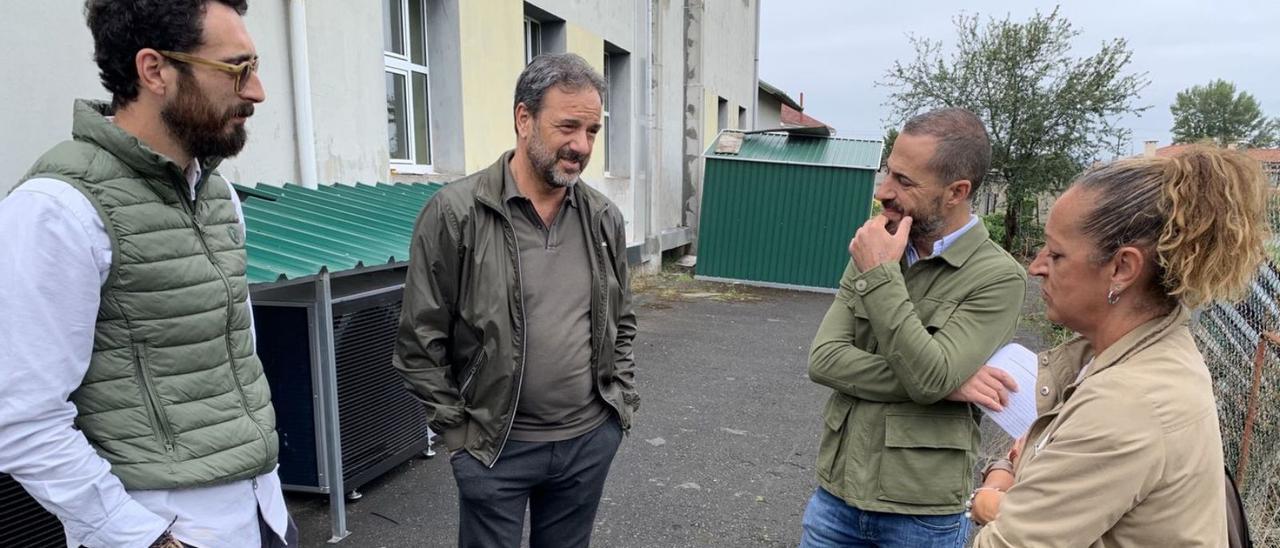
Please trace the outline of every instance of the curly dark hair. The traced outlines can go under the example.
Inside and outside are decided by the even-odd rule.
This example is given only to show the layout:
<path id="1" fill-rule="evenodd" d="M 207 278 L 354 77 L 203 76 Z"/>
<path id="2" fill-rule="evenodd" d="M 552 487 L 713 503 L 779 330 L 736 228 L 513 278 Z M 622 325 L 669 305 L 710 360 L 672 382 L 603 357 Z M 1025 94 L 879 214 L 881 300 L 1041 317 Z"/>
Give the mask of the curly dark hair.
<path id="1" fill-rule="evenodd" d="M 137 52 L 144 48 L 185 52 L 191 51 L 200 47 L 203 31 L 203 18 L 209 3 L 216 2 L 229 6 L 242 16 L 248 9 L 247 0 L 87 0 L 85 6 L 86 22 L 93 36 L 95 49 L 94 58 L 100 70 L 100 78 L 105 88 L 112 93 L 113 107 L 119 108 L 134 101 L 139 93 L 135 59 Z M 189 70 L 184 66 L 179 65 L 179 70 Z"/>

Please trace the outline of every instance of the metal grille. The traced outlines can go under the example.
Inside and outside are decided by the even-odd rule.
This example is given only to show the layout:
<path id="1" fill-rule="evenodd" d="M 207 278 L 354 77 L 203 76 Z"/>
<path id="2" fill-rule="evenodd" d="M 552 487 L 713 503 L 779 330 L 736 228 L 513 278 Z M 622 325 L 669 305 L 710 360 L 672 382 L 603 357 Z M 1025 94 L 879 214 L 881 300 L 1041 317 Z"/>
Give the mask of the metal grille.
<path id="1" fill-rule="evenodd" d="M 1280 546 L 1280 267 L 1280 239 L 1268 246 L 1270 260 L 1261 267 L 1247 296 L 1239 303 L 1214 303 L 1198 311 L 1193 326 L 1193 333 L 1213 377 L 1223 438 L 1225 462 L 1239 484 L 1248 516 L 1254 542 L 1260 546 Z M 1272 195 L 1269 212 L 1273 234 L 1280 234 L 1280 195 Z"/>
<path id="2" fill-rule="evenodd" d="M 51 548 L 64 547 L 66 542 L 61 523 L 51 514 L 46 511 L 8 474 L 0 474 L 0 530 L 0 546 L 7 547 L 40 548 Z"/>
<path id="3" fill-rule="evenodd" d="M 357 477 L 413 445 L 426 439 L 428 434 L 425 410 L 404 388 L 404 383 L 392 366 L 401 302 L 383 303 L 342 314 L 334 314 L 334 333 L 344 482 L 350 487 Z"/>

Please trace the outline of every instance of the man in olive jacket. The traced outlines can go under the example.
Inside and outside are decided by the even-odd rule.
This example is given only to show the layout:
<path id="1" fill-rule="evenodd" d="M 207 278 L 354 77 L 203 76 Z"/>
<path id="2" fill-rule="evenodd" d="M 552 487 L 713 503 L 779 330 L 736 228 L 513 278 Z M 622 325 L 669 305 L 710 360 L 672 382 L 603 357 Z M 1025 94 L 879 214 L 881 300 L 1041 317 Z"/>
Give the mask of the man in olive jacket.
<path id="1" fill-rule="evenodd" d="M 906 122 L 887 162 L 887 175 L 875 193 L 885 210 L 860 228 L 850 244 L 851 259 L 834 302 L 820 326 L 810 353 L 809 375 L 813 381 L 833 389 L 824 412 L 824 427 L 817 464 L 819 485 L 804 514 L 802 547 L 853 546 L 910 547 L 964 546 L 970 524 L 963 516 L 963 501 L 970 489 L 979 440 L 977 410 L 971 403 L 998 409 L 1015 386 L 1008 375 L 983 363 L 1013 335 L 1025 293 L 1026 274 L 1018 263 L 991 241 L 983 223 L 970 212 L 969 199 L 989 167 L 991 148 L 980 119 L 963 109 L 944 109 L 922 114 Z"/>
<path id="2" fill-rule="evenodd" d="M 487 169 L 446 186 L 424 207 L 414 233 L 395 363 L 410 388 L 426 405 L 431 427 L 443 435 L 458 486 L 460 502 L 459 546 L 489 547 L 519 546 L 526 506 L 531 516 L 531 546 L 587 547 L 607 471 L 640 400 L 635 391 L 632 346 L 636 326 L 630 303 L 623 218 L 615 204 L 579 180 L 600 129 L 605 81 L 579 55 L 563 54 L 538 56 L 519 77 L 515 97 L 516 148 Z"/>

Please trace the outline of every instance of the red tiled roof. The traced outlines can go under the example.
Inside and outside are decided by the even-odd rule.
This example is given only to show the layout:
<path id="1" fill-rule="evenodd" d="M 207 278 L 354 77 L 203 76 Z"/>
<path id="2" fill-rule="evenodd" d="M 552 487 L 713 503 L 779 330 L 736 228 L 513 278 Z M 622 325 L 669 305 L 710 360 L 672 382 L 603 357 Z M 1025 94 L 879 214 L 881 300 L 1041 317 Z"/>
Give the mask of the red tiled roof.
<path id="1" fill-rule="evenodd" d="M 1280 149 L 1267 149 L 1249 148 L 1242 151 L 1250 157 L 1265 163 L 1280 163 Z M 1194 145 L 1191 144 L 1176 144 L 1159 148 L 1155 152 L 1155 156 L 1168 157 L 1179 154 Z"/>
<path id="2" fill-rule="evenodd" d="M 824 126 L 830 128 L 834 135 L 834 128 L 808 115 L 785 104 L 782 105 L 780 120 L 784 125 L 806 127 Z"/>

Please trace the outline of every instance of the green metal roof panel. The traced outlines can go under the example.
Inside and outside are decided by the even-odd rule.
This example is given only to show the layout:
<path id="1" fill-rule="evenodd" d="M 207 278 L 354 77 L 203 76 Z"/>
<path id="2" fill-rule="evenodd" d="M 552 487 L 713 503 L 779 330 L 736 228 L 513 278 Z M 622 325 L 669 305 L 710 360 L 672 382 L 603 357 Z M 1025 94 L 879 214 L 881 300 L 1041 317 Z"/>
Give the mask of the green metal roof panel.
<path id="1" fill-rule="evenodd" d="M 875 170 L 879 169 L 882 141 L 831 137 L 811 137 L 791 136 L 782 132 L 752 133 L 724 130 L 706 151 L 706 158 L 815 165 Z M 742 137 L 742 144 L 737 153 L 716 153 L 717 146 L 727 133 Z"/>
<path id="2" fill-rule="evenodd" d="M 360 184 L 353 185 L 327 185 L 313 190 L 290 184 L 279 187 L 259 185 L 250 192 L 240 189 L 247 197 L 243 204 L 246 228 L 247 276 L 249 283 L 266 283 L 313 275 L 324 269 L 332 273 L 358 268 L 408 261 L 412 233 L 417 216 L 426 203 L 443 185 L 433 183 Z"/>

